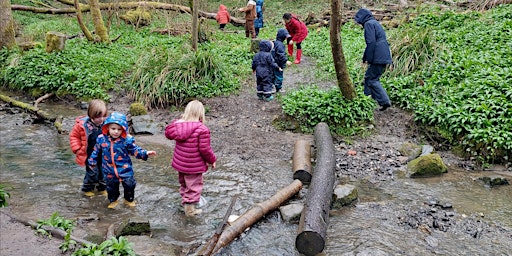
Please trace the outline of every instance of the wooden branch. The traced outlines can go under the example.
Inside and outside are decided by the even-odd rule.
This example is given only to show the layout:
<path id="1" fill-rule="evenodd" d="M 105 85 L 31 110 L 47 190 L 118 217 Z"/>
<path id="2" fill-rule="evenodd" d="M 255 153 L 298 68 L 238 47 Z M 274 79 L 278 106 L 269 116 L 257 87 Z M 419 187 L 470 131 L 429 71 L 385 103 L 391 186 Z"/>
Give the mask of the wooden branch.
<path id="1" fill-rule="evenodd" d="M 304 140 L 299 140 L 295 142 L 293 155 L 292 160 L 293 179 L 299 179 L 302 183 L 306 185 L 310 184 L 312 176 L 311 173 L 311 142 Z"/>
<path id="2" fill-rule="evenodd" d="M 218 240 L 217 244 L 214 249 L 212 254 L 218 253 L 222 248 L 226 246 L 237 237 L 244 232 L 245 229 L 249 227 L 255 223 L 266 214 L 271 211 L 277 209 L 280 205 L 291 197 L 299 192 L 302 187 L 302 182 L 299 180 L 294 180 L 291 184 L 279 191 L 273 196 L 269 199 L 263 202 L 257 204 L 247 211 L 224 230 Z"/>
<path id="3" fill-rule="evenodd" d="M 335 177 L 335 164 L 336 162 L 334 146 L 328 125 L 325 123 L 319 123 L 315 128 L 315 143 L 317 147 L 317 157 L 316 164 L 310 187 L 306 199 L 306 204 L 302 213 L 299 225 L 298 234 L 295 241 L 295 245 L 298 251 L 305 255 L 316 255 L 320 253 L 324 250 L 328 224 L 330 206 L 334 189 Z"/>
<path id="4" fill-rule="evenodd" d="M 198 253 L 197 255 L 200 256 L 207 256 L 212 255 L 213 250 L 217 244 L 218 240 L 224 229 L 230 216 L 235 203 L 237 198 L 237 196 L 233 196 L 235 197 L 232 197 L 231 202 L 226 212 L 222 221 L 219 225 L 214 235 L 213 236 Z"/>
<path id="5" fill-rule="evenodd" d="M 64 240 L 67 234 L 64 230 L 55 228 L 48 226 L 43 226 L 39 228 L 41 228 L 48 232 L 49 233 L 54 237 Z M 16 217 L 12 216 L 12 215 L 4 211 L 0 210 L 1 213 L 6 215 L 17 222 L 21 223 L 27 226 L 29 226 L 33 229 L 37 229 L 38 224 L 32 221 L 23 219 Z M 69 239 L 73 240 L 82 245 L 93 244 L 93 243 L 84 239 L 78 238 L 71 235 Z"/>
<path id="6" fill-rule="evenodd" d="M 37 105 L 41 102 L 55 95 L 53 94 L 55 93 L 48 93 L 40 97 L 35 101 L 33 105 L 35 106 L 33 107 L 37 109 L 38 108 Z"/>
<path id="7" fill-rule="evenodd" d="M 171 4 L 158 2 L 153 2 L 142 1 L 138 2 L 104 3 L 99 3 L 100 10 L 113 9 L 135 9 L 139 8 L 169 10 L 178 12 L 191 14 L 191 11 L 189 7 L 175 4 Z M 62 8 L 58 9 L 52 8 L 42 8 L 29 6 L 17 5 L 11 5 L 11 10 L 16 11 L 28 11 L 36 13 L 51 14 L 64 14 L 75 13 L 78 11 L 74 8 Z M 211 19 L 215 19 L 217 13 L 212 13 L 206 12 L 199 10 L 198 13 L 200 17 Z M 236 26 L 244 26 L 246 20 L 232 17 L 230 23 Z M 80 4 L 80 12 L 86 12 L 90 11 L 90 6 L 85 4 Z M 71 5 L 72 5 L 70 0 L 65 3 Z"/>

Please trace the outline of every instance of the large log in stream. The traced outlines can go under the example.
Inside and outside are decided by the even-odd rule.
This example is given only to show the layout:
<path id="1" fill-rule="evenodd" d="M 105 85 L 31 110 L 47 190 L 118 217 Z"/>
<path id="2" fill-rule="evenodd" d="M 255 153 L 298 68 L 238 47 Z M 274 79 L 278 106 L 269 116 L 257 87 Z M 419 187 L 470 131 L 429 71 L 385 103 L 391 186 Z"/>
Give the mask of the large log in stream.
<path id="1" fill-rule="evenodd" d="M 329 213 L 335 181 L 335 150 L 329 128 L 326 123 L 319 123 L 315 128 L 315 142 L 317 150 L 316 157 L 316 164 L 314 168 L 314 172 L 306 199 L 306 203 L 300 219 L 297 237 L 295 243 L 296 249 L 301 253 L 305 255 L 316 255 L 324 250 L 327 230 Z"/>
<path id="2" fill-rule="evenodd" d="M 293 155 L 292 160 L 293 179 L 299 179 L 302 183 L 306 185 L 310 184 L 312 176 L 311 173 L 311 142 L 304 140 L 299 140 L 295 142 Z"/>
<path id="3" fill-rule="evenodd" d="M 254 224 L 266 214 L 273 210 L 277 209 L 280 205 L 291 197 L 299 192 L 302 187 L 302 182 L 299 180 L 294 180 L 291 184 L 277 192 L 274 196 L 263 202 L 257 204 L 247 211 L 227 227 L 225 229 L 222 233 L 218 239 L 217 243 L 212 252 L 213 255 L 217 253 L 237 237 L 244 232 L 244 230 Z"/>

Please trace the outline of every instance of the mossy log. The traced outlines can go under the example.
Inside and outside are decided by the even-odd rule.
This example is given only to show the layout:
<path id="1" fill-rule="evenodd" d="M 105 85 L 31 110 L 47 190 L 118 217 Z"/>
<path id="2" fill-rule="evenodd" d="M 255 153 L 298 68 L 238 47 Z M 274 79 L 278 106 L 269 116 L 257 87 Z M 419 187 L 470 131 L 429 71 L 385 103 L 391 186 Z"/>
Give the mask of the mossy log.
<path id="1" fill-rule="evenodd" d="M 8 103 L 12 106 L 20 108 L 25 110 L 35 115 L 40 119 L 46 120 L 54 123 L 54 126 L 57 130 L 59 134 L 64 134 L 67 132 L 66 131 L 62 129 L 62 118 L 60 115 L 59 117 L 51 116 L 50 114 L 31 105 L 20 101 L 15 100 L 8 96 L 1 94 L 0 95 L 0 100 L 4 102 Z"/>
<path id="2" fill-rule="evenodd" d="M 335 166 L 336 160 L 335 155 L 335 151 L 331 134 L 327 123 L 319 123 L 315 128 L 314 138 L 317 150 L 316 157 L 316 164 L 314 168 L 314 172 L 306 199 L 306 204 L 299 223 L 298 234 L 295 241 L 296 250 L 305 255 L 316 255 L 322 252 L 325 247 L 325 240 L 327 232 L 329 214 L 334 187 L 335 177 Z"/>
<path id="3" fill-rule="evenodd" d="M 298 179 L 302 181 L 304 185 L 309 185 L 311 181 L 312 176 L 311 171 L 311 145 L 310 141 L 304 140 L 299 140 L 295 142 L 293 155 L 292 159 L 293 179 Z"/>

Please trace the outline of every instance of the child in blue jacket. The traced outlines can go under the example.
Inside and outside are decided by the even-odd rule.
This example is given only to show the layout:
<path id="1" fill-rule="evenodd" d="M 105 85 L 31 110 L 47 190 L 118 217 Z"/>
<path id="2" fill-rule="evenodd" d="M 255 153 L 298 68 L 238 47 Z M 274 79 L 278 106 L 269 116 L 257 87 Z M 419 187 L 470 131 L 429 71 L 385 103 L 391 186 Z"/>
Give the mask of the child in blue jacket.
<path id="1" fill-rule="evenodd" d="M 281 70 L 277 69 L 274 69 L 274 85 L 277 93 L 282 89 L 282 87 L 284 70 L 287 64 L 287 60 L 286 49 L 284 43 L 285 40 L 290 37 L 290 36 L 287 30 L 282 28 L 277 31 L 276 39 L 274 42 L 274 49 L 272 50 L 272 54 L 275 61 Z"/>
<path id="2" fill-rule="evenodd" d="M 94 169 L 98 167 L 97 158 L 98 154 L 102 154 L 102 169 L 106 184 L 107 195 L 110 202 L 108 208 L 115 208 L 119 202 L 117 200 L 120 195 L 119 188 L 120 183 L 123 184 L 125 204 L 131 207 L 135 207 L 134 193 L 136 182 L 130 156 L 134 156 L 139 159 L 146 160 L 150 156 L 156 156 L 156 151 L 147 151 L 136 145 L 134 137 L 128 134 L 128 125 L 125 114 L 114 112 L 106 119 L 102 128 L 102 134 L 98 136 L 94 149 L 88 160 L 89 165 Z"/>
<path id="3" fill-rule="evenodd" d="M 259 44 L 259 52 L 255 54 L 252 62 L 252 66 L 253 74 L 256 74 L 257 90 L 257 95 L 260 100 L 270 101 L 274 98 L 272 94 L 273 93 L 273 89 L 274 69 L 283 70 L 276 63 L 273 58 L 271 52 L 273 47 L 272 42 L 266 40 L 262 40 Z"/>

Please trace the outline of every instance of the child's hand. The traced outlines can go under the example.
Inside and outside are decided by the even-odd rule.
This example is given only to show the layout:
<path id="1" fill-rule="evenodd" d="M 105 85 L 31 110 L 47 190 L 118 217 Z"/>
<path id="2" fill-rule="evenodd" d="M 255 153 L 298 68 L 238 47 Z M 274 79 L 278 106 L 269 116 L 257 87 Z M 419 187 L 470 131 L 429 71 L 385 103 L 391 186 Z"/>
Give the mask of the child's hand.
<path id="1" fill-rule="evenodd" d="M 216 162 L 212 163 L 214 164 L 211 164 L 212 169 L 215 169 L 216 167 Z"/>
<path id="2" fill-rule="evenodd" d="M 279 71 L 283 71 L 283 69 L 281 68 L 279 68 Z"/>
<path id="3" fill-rule="evenodd" d="M 147 151 L 147 155 L 150 156 L 156 156 L 157 155 L 156 151 Z"/>
<path id="4" fill-rule="evenodd" d="M 290 45 L 292 45 L 294 43 L 293 40 L 291 40 L 287 43 Z"/>

